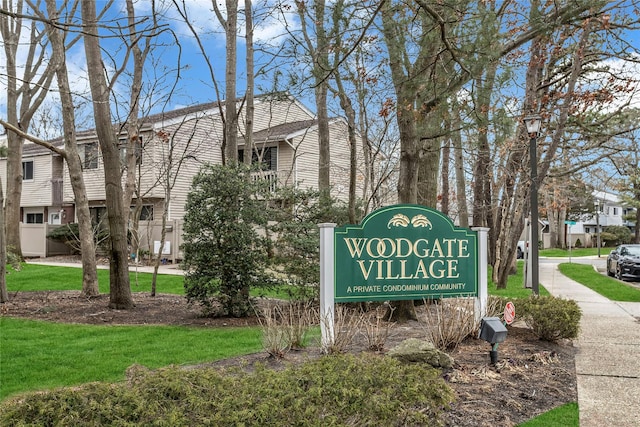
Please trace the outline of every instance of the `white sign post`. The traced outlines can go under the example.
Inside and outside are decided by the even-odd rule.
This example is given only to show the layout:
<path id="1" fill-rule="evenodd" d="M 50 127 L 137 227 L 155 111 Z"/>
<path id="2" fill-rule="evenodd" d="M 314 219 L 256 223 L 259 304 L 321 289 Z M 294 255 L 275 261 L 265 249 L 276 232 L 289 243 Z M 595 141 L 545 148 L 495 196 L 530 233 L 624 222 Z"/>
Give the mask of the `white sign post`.
<path id="1" fill-rule="evenodd" d="M 333 344 L 335 339 L 334 321 L 334 235 L 335 223 L 322 223 L 318 225 L 320 229 L 320 316 L 321 338 L 322 351 L 326 353 Z"/>
<path id="2" fill-rule="evenodd" d="M 478 295 L 475 302 L 475 308 L 474 313 L 476 322 L 479 325 L 482 318 L 486 315 L 488 295 L 488 281 L 487 277 L 488 271 L 488 247 L 487 240 L 489 228 L 483 227 L 472 227 L 472 230 L 476 232 L 478 236 L 477 264 L 478 272 Z"/>

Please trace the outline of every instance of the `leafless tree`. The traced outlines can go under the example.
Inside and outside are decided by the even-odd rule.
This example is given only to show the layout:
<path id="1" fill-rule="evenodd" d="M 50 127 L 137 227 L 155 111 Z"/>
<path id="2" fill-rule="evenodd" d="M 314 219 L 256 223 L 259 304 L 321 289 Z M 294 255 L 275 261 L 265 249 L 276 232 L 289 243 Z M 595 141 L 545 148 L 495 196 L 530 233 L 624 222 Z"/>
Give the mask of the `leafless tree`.
<path id="1" fill-rule="evenodd" d="M 21 0 L 3 0 L 0 9 L 0 34 L 6 58 L 7 108 L 7 122 L 19 129 L 28 132 L 35 112 L 48 94 L 54 76 L 56 63 L 46 60 L 48 40 L 42 25 L 29 19 L 25 14 L 29 2 Z M 11 251 L 22 257 L 20 234 L 22 182 L 23 175 L 22 168 L 23 139 L 14 132 L 8 132 L 7 137 L 8 142 L 7 165 L 7 186 L 5 214 L 6 228 L 6 243 Z M 29 43 L 22 43 L 21 39 L 24 31 L 29 31 Z M 18 64 L 18 56 L 24 56 L 25 60 Z"/>
<path id="2" fill-rule="evenodd" d="M 126 222 L 123 212 L 123 190 L 121 184 L 122 173 L 118 140 L 112 126 L 110 92 L 102 60 L 95 0 L 84 0 L 81 7 L 82 19 L 84 30 L 84 45 L 94 112 L 95 128 L 103 158 L 107 213 L 108 217 L 110 238 L 110 300 L 109 307 L 119 309 L 130 309 L 134 307 L 130 286 L 128 263 L 129 255 Z"/>

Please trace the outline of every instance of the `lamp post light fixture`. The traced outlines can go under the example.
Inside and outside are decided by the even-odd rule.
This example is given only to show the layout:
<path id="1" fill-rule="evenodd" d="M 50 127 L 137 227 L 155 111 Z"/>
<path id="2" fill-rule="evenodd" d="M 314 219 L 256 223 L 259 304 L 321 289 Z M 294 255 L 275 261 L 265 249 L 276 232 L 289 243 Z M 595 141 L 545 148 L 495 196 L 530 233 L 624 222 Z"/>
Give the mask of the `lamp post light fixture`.
<path id="1" fill-rule="evenodd" d="M 597 250 L 598 258 L 602 257 L 601 256 L 601 245 L 600 226 L 599 217 L 600 207 L 600 203 L 599 199 L 596 199 L 595 203 L 596 211 L 596 223 L 597 245 Z"/>
<path id="2" fill-rule="evenodd" d="M 538 240 L 539 236 L 538 229 L 538 204 L 537 149 L 536 144 L 541 125 L 541 117 L 538 115 L 530 115 L 523 118 L 530 139 L 529 144 L 530 157 L 531 181 L 530 185 L 531 233 L 531 241 L 530 245 L 531 257 L 531 277 L 532 291 L 534 295 L 539 295 L 539 253 Z"/>

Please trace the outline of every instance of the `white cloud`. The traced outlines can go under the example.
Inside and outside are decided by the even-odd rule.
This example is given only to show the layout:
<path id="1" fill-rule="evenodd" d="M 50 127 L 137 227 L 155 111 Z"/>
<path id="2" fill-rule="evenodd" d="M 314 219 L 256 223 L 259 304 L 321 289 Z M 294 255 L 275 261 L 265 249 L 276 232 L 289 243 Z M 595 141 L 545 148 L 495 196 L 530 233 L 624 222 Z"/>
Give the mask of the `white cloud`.
<path id="1" fill-rule="evenodd" d="M 640 108 L 640 65 L 640 58 L 637 54 L 633 56 L 632 60 L 628 60 L 616 58 L 595 64 L 594 67 L 597 71 L 590 72 L 581 81 L 583 88 L 586 89 L 597 90 L 603 88 L 611 90 L 612 98 L 605 102 L 595 104 L 595 107 L 604 112 L 612 112 L 622 108 Z"/>

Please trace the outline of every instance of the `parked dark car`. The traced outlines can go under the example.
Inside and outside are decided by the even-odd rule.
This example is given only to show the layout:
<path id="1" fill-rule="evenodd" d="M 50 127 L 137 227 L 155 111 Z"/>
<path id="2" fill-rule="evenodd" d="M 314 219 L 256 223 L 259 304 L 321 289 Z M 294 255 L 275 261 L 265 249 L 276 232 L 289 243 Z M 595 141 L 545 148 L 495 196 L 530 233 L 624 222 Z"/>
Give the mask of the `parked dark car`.
<path id="1" fill-rule="evenodd" d="M 640 280 L 640 244 L 622 244 L 611 251 L 607 258 L 607 274 L 610 276 L 614 276 L 621 280 L 629 279 L 632 280 Z"/>

